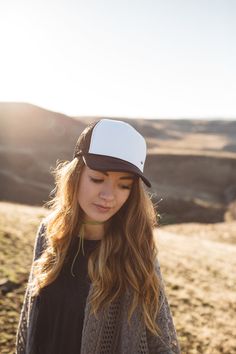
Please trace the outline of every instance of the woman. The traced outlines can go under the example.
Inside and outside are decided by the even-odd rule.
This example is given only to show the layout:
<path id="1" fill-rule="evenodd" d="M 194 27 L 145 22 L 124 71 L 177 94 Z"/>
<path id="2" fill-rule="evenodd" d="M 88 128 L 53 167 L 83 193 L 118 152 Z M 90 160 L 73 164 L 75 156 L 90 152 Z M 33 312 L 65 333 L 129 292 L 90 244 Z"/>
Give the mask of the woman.
<path id="1" fill-rule="evenodd" d="M 72 162 L 60 163 L 54 172 L 56 184 L 55 197 L 46 204 L 53 210 L 49 217 L 42 221 L 37 234 L 34 253 L 34 258 L 20 319 L 17 335 L 17 353 L 36 354 L 69 354 L 80 353 L 85 354 L 118 353 L 122 354 L 151 353 L 179 353 L 180 351 L 170 310 L 164 289 L 153 236 L 153 229 L 156 224 L 155 210 L 143 186 L 143 182 L 150 187 L 150 183 L 143 173 L 144 164 L 146 157 L 146 144 L 144 138 L 130 125 L 121 121 L 103 119 L 85 128 L 77 141 Z"/>

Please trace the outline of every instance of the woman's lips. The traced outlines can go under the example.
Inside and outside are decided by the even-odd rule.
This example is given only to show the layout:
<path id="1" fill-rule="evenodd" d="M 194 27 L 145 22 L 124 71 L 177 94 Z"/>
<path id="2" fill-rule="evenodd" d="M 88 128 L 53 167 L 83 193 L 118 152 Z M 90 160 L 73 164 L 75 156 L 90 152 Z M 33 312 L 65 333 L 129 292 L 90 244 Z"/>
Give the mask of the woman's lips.
<path id="1" fill-rule="evenodd" d="M 104 212 L 105 213 L 111 210 L 111 207 L 105 207 L 101 205 L 97 204 L 94 203 L 94 205 L 99 212 Z"/>

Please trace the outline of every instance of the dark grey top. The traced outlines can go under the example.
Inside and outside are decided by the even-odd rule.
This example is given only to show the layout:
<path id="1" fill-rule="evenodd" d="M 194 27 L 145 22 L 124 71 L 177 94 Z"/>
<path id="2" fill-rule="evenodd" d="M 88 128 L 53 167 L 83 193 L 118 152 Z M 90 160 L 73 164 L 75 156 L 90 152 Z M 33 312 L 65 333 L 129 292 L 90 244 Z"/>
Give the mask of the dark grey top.
<path id="1" fill-rule="evenodd" d="M 42 289 L 40 294 L 37 299 L 38 317 L 36 327 L 35 340 L 36 354 L 43 354 L 47 353 L 54 354 L 65 354 L 63 353 L 77 354 L 80 352 L 84 315 L 84 311 L 91 281 L 88 276 L 87 266 L 89 254 L 99 245 L 100 241 L 92 240 L 84 240 L 84 254 L 81 250 L 77 256 L 76 255 L 79 245 L 79 238 L 75 236 L 72 240 L 64 265 L 57 279 L 46 287 Z M 70 271 L 73 262 L 73 271 Z"/>

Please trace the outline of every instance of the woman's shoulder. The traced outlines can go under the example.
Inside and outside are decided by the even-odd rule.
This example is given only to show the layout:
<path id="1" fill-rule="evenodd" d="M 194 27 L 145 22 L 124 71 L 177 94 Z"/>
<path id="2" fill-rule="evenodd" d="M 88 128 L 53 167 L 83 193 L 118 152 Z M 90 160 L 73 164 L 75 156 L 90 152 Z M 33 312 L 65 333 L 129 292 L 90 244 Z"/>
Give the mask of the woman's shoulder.
<path id="1" fill-rule="evenodd" d="M 34 249 L 34 259 L 38 259 L 41 254 L 46 247 L 47 243 L 47 235 L 46 237 L 47 230 L 47 226 L 49 222 L 52 218 L 54 213 L 51 213 L 42 219 L 41 220 L 38 227 L 35 240 Z"/>
<path id="2" fill-rule="evenodd" d="M 43 218 L 41 220 L 38 226 L 37 235 L 38 236 L 44 235 L 46 234 L 46 230 L 49 223 L 55 216 L 56 213 L 57 212 L 53 211 Z"/>
<path id="3" fill-rule="evenodd" d="M 56 213 L 56 211 L 53 211 L 51 212 L 41 220 L 40 226 L 43 225 L 44 225 L 45 228 L 49 222 L 55 217 Z"/>

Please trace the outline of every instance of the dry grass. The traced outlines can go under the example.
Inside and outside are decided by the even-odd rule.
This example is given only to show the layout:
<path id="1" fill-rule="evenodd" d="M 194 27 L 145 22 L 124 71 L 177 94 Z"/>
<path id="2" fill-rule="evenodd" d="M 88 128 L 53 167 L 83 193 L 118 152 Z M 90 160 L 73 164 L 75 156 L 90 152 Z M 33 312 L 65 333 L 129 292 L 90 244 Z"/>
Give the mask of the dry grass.
<path id="1" fill-rule="evenodd" d="M 190 223 L 180 224 L 165 226 L 163 230 L 180 235 L 188 236 L 188 239 L 197 239 L 214 241 L 222 243 L 226 243 L 236 245 L 236 221 L 232 221 L 230 222 L 225 222 L 213 224 L 208 224 Z"/>
<path id="2" fill-rule="evenodd" d="M 236 353 L 236 320 L 235 316 L 236 306 L 236 294 L 235 290 L 236 280 L 235 272 L 236 266 L 236 235 L 235 231 L 236 223 L 228 224 L 221 223 L 212 225 L 186 224 L 168 226 L 157 231 L 157 240 L 159 247 L 159 258 L 165 279 L 166 287 L 182 349 L 183 353 L 193 354 L 198 353 L 210 354 L 225 353 Z"/>
<path id="3" fill-rule="evenodd" d="M 210 225 L 188 224 L 166 226 L 156 232 L 157 241 L 159 246 L 159 258 L 168 296 L 182 349 L 182 353 L 191 354 L 195 353 L 214 354 L 221 353 L 228 354 L 236 352 L 236 322 L 235 317 L 236 305 L 235 282 L 236 253 L 235 238 L 235 222 Z M 8 203 L 0 203 L 0 260 L 1 268 L 0 279 L 8 279 L 21 284 L 19 288 L 0 297 L 0 327 L 4 328 L 0 341 L 0 353 L 14 353 L 15 335 L 27 279 L 32 257 L 32 252 L 36 230 L 41 220 L 48 212 L 41 208 L 27 206 Z"/>
<path id="4" fill-rule="evenodd" d="M 32 260 L 32 254 L 36 230 L 37 230 L 40 220 L 48 213 L 43 208 L 33 207 L 15 204 L 0 202 L 0 280 L 1 284 L 8 280 L 20 285 L 20 287 L 4 295 L 0 293 L 0 327 L 2 331 L 0 341 L 0 353 L 5 354 L 14 353 L 14 347 L 16 330 L 24 294 L 29 271 Z"/>

